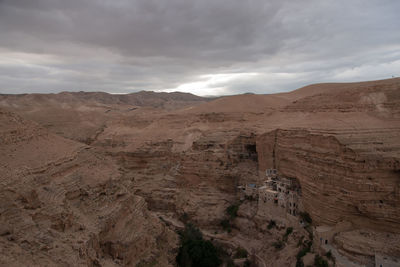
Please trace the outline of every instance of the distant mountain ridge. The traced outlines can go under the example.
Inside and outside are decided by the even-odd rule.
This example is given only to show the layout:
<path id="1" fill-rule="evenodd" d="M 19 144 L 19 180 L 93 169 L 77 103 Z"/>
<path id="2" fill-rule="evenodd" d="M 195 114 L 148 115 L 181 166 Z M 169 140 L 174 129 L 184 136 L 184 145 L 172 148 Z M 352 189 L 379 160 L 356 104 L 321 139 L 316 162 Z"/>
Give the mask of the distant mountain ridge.
<path id="1" fill-rule="evenodd" d="M 81 91 L 79 92 L 62 92 L 55 94 L 0 94 L 0 101 L 15 101 L 24 102 L 25 99 L 28 104 L 38 102 L 44 102 L 53 100 L 62 103 L 96 102 L 100 104 L 104 104 L 108 105 L 113 104 L 122 104 L 140 106 L 148 106 L 157 108 L 172 104 L 178 106 L 187 104 L 203 102 L 211 100 L 213 98 L 207 98 L 194 95 L 189 93 L 175 92 L 168 93 L 164 92 L 143 91 L 126 94 L 112 94 L 104 92 L 85 92 Z"/>

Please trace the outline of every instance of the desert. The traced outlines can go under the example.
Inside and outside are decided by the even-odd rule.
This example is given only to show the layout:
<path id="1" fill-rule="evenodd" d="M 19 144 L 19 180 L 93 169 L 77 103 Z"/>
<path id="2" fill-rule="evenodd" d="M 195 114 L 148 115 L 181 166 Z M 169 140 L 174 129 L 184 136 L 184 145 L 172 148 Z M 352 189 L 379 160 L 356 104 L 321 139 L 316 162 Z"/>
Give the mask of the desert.
<path id="1" fill-rule="evenodd" d="M 201 230 L 205 239 L 212 240 L 233 256 L 236 249 L 243 248 L 248 252 L 248 260 L 259 266 L 294 266 L 299 259 L 298 254 L 302 247 L 310 245 L 310 249 L 300 260 L 309 259 L 311 255 L 333 255 L 327 261 L 336 266 L 363 265 L 370 266 L 383 257 L 396 262 L 400 256 L 399 194 L 400 120 L 400 78 L 359 83 L 315 84 L 291 92 L 271 95 L 240 95 L 215 98 L 202 98 L 187 94 L 176 93 L 172 94 L 142 93 L 115 96 L 102 93 L 71 93 L 23 95 L 1 95 L 1 204 L 1 264 L 9 266 L 31 265 L 38 266 L 82 265 L 95 266 L 174 266 L 179 246 L 179 231 L 189 221 Z M 226 210 L 236 205 L 237 210 L 231 218 Z M 282 238 L 287 229 L 291 229 L 286 238 Z M 238 264 L 244 264 L 244 260 L 234 260 Z"/>

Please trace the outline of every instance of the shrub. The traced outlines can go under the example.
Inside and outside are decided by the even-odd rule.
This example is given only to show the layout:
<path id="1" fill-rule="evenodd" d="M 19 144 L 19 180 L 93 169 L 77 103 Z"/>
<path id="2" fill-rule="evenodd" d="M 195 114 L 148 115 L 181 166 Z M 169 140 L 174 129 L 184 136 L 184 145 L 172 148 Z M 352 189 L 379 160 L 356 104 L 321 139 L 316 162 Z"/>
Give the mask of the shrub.
<path id="1" fill-rule="evenodd" d="M 231 230 L 231 225 L 229 220 L 227 219 L 223 219 L 220 223 L 220 224 L 224 230 L 230 232 Z"/>
<path id="2" fill-rule="evenodd" d="M 190 219 L 188 214 L 185 212 L 180 216 L 180 220 L 184 223 L 186 224 L 189 220 Z"/>
<path id="3" fill-rule="evenodd" d="M 227 214 L 229 215 L 231 219 L 233 219 L 237 217 L 237 214 L 240 204 L 232 204 L 234 205 L 230 205 L 226 210 Z"/>
<path id="4" fill-rule="evenodd" d="M 280 240 L 277 241 L 272 244 L 277 250 L 278 250 L 283 248 L 284 246 L 284 242 Z"/>
<path id="5" fill-rule="evenodd" d="M 274 220 L 270 220 L 270 221 L 267 227 L 269 229 L 271 229 L 276 226 L 276 222 Z"/>
<path id="6" fill-rule="evenodd" d="M 285 234 L 283 236 L 283 240 L 286 242 L 288 238 L 289 235 L 293 232 L 293 228 L 292 227 L 288 227 L 286 230 Z"/>
<path id="7" fill-rule="evenodd" d="M 218 251 L 212 243 L 203 239 L 202 234 L 199 229 L 194 226 L 188 223 L 183 231 L 179 232 L 181 244 L 177 255 L 176 260 L 178 266 L 206 267 L 216 267 L 220 265 L 221 261 L 218 255 Z"/>
<path id="8" fill-rule="evenodd" d="M 226 265 L 228 267 L 234 267 L 237 265 L 235 265 L 233 260 L 232 259 L 228 259 Z"/>
<path id="9" fill-rule="evenodd" d="M 304 267 L 304 263 L 302 259 L 297 259 L 296 263 L 296 267 Z"/>
<path id="10" fill-rule="evenodd" d="M 296 257 L 298 259 L 300 259 L 306 255 L 309 251 L 310 250 L 306 247 L 305 247 L 301 249 L 298 253 Z"/>
<path id="11" fill-rule="evenodd" d="M 292 227 L 288 227 L 286 230 L 286 234 L 285 232 L 284 236 L 287 237 L 293 232 L 293 228 Z"/>
<path id="12" fill-rule="evenodd" d="M 314 259 L 314 265 L 317 267 L 329 267 L 328 262 L 319 255 L 316 255 Z"/>
<path id="13" fill-rule="evenodd" d="M 236 249 L 235 258 L 247 258 L 248 254 L 247 250 L 241 247 L 239 247 Z"/>
<path id="14" fill-rule="evenodd" d="M 300 216 L 302 219 L 304 221 L 310 224 L 312 223 L 312 219 L 310 215 L 308 214 L 310 213 L 304 212 L 300 212 Z"/>
<path id="15" fill-rule="evenodd" d="M 332 259 L 333 258 L 331 250 L 329 250 L 325 255 L 328 259 Z"/>
<path id="16" fill-rule="evenodd" d="M 303 246 L 301 250 L 298 253 L 296 257 L 298 261 L 299 260 L 303 257 L 309 252 L 311 251 L 312 242 L 308 240 L 305 242 L 305 246 Z"/>

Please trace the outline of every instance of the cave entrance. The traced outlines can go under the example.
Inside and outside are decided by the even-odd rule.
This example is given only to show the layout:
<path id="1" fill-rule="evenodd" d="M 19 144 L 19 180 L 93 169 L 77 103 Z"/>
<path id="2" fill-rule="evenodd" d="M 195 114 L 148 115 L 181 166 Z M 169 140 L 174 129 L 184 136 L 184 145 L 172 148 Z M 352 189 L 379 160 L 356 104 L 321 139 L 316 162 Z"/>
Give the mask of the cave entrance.
<path id="1" fill-rule="evenodd" d="M 245 147 L 246 151 L 248 154 L 249 159 L 253 160 L 254 161 L 258 161 L 258 156 L 256 146 L 256 144 L 247 144 Z"/>

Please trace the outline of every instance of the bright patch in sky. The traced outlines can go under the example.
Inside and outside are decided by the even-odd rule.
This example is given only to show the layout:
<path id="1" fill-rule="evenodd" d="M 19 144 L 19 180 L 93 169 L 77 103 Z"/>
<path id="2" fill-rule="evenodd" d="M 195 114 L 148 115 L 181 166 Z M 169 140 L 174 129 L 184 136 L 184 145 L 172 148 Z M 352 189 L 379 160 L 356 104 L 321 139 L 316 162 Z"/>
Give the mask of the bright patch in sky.
<path id="1" fill-rule="evenodd" d="M 198 81 L 187 83 L 182 84 L 175 88 L 163 90 L 158 90 L 164 92 L 172 92 L 176 91 L 192 93 L 201 96 L 212 96 L 225 95 L 229 94 L 229 89 L 227 86 L 227 84 L 238 81 L 239 80 L 243 81 L 251 79 L 258 75 L 258 73 L 233 73 L 229 74 L 209 74 L 200 76 Z"/>

